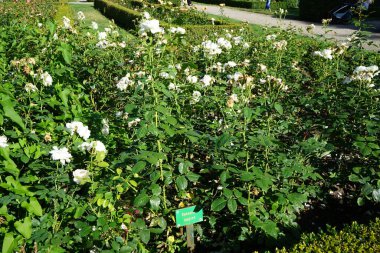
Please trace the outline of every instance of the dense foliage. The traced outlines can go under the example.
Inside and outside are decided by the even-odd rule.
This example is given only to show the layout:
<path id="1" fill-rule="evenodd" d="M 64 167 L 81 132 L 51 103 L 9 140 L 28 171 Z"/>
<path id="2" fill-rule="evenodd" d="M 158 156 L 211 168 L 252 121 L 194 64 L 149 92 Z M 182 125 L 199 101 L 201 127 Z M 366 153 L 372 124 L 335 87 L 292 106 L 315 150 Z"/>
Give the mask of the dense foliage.
<path id="1" fill-rule="evenodd" d="M 2 5 L 0 35 L 0 231 L 3 236 L 2 251 L 75 252 L 172 252 L 185 251 L 184 237 L 175 225 L 174 210 L 185 206 L 198 205 L 204 209 L 205 220 L 195 225 L 197 244 L 239 250 L 239 242 L 265 237 L 280 238 L 288 228 L 297 226 L 297 215 L 316 198 L 323 199 L 336 184 L 352 186 L 346 194 L 357 199 L 359 204 L 380 201 L 379 146 L 380 119 L 378 69 L 379 55 L 359 51 L 355 37 L 346 45 L 337 45 L 297 37 L 292 30 L 256 36 L 248 28 L 207 34 L 202 42 L 188 41 L 187 31 L 177 26 L 164 29 L 147 13 L 142 13 L 135 40 L 125 40 L 113 25 L 101 32 L 95 22 L 90 27 L 83 25 L 84 14 L 79 12 L 75 21 L 64 17 L 62 22 L 54 22 L 48 5 L 24 5 L 23 9 Z"/>
<path id="2" fill-rule="evenodd" d="M 355 222 L 339 231 L 331 227 L 327 232 L 325 232 L 306 234 L 302 236 L 302 242 L 296 245 L 289 250 L 282 249 L 277 251 L 282 253 L 289 252 L 295 253 L 300 252 L 312 253 L 317 252 L 345 252 L 349 253 L 364 252 L 380 252 L 380 247 L 379 243 L 380 237 L 380 220 L 377 219 L 368 225 L 359 224 Z"/>

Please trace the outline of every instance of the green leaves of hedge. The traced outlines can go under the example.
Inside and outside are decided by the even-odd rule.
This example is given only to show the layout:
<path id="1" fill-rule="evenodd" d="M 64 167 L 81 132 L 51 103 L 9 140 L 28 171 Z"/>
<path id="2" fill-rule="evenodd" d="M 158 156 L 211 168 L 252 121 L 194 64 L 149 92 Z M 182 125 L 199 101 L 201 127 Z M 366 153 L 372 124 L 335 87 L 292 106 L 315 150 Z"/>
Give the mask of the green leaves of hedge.
<path id="1" fill-rule="evenodd" d="M 26 217 L 23 222 L 19 221 L 15 222 L 14 227 L 15 225 L 16 230 L 21 234 L 27 239 L 29 239 L 31 237 L 32 233 L 32 224 L 31 219 L 30 217 Z"/>
<path id="2" fill-rule="evenodd" d="M 0 104 L 1 104 L 4 115 L 7 117 L 19 126 L 24 130 L 26 129 L 22 119 L 19 114 L 15 111 L 13 103 L 11 99 L 8 95 L 1 93 L 0 96 Z"/>

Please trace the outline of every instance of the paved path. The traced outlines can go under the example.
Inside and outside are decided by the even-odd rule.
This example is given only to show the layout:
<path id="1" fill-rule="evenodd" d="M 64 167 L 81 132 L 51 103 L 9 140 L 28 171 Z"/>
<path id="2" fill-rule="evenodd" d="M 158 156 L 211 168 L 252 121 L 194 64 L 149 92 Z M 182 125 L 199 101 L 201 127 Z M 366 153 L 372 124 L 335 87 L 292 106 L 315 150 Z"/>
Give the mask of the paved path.
<path id="1" fill-rule="evenodd" d="M 300 30 L 301 33 L 309 35 L 306 31 L 306 27 L 313 23 L 309 22 L 296 20 L 281 20 L 275 17 L 268 15 L 250 12 L 228 7 L 223 7 L 224 11 L 224 15 L 229 18 L 246 22 L 259 25 L 273 27 L 273 26 L 278 27 L 284 28 L 293 27 Z M 329 26 L 329 30 L 333 30 L 325 35 L 325 30 L 323 29 L 321 24 L 315 24 L 314 34 L 318 35 L 322 35 L 328 38 L 333 38 L 339 41 L 345 41 L 356 29 L 355 27 L 348 25 L 333 25 Z M 366 48 L 372 50 L 376 51 L 380 51 L 380 21 L 373 21 L 369 23 L 376 27 L 373 29 L 372 34 L 370 38 L 374 45 L 370 46 L 366 46 Z M 194 6 L 198 9 L 202 9 L 206 8 L 204 12 L 215 15 L 221 15 L 220 7 L 216 5 L 210 5 L 195 3 Z"/>

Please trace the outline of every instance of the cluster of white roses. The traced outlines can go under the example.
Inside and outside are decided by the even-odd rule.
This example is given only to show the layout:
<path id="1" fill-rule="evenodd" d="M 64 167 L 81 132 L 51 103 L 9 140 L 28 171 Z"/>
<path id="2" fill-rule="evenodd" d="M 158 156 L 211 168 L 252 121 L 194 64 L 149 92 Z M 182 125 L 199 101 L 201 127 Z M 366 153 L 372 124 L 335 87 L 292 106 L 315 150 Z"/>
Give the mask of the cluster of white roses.
<path id="1" fill-rule="evenodd" d="M 334 50 L 329 48 L 327 49 L 325 49 L 321 51 L 315 51 L 313 54 L 313 55 L 326 59 L 330 60 L 333 59 L 333 54 Z"/>
<path id="2" fill-rule="evenodd" d="M 133 85 L 134 81 L 129 78 L 131 77 L 130 73 L 128 73 L 123 77 L 121 78 L 117 84 L 118 85 L 116 85 L 119 90 L 124 91 L 129 87 Z"/>
<path id="3" fill-rule="evenodd" d="M 139 32 L 140 36 L 144 37 L 148 35 L 149 34 L 160 34 L 164 33 L 164 28 L 160 27 L 159 22 L 159 20 L 153 19 L 151 19 L 151 17 L 149 13 L 145 12 L 143 14 L 144 18 L 140 21 L 139 28 L 140 26 Z"/>
<path id="4" fill-rule="evenodd" d="M 78 148 L 83 151 L 87 151 L 93 154 L 97 153 L 102 152 L 106 153 L 107 151 L 105 145 L 100 141 L 94 140 L 96 141 L 87 142 L 88 138 L 89 138 L 91 133 L 87 126 L 85 126 L 82 122 L 78 121 L 72 121 L 74 122 L 67 123 L 66 127 L 69 133 L 72 135 L 76 134 L 84 140 L 86 141 L 79 145 Z M 53 148 L 49 153 L 53 161 L 59 161 L 63 165 L 70 163 L 72 159 L 72 155 L 67 147 L 60 148 L 54 145 Z M 75 182 L 79 184 L 83 184 L 90 181 L 90 171 L 83 169 L 78 169 L 73 172 L 74 183 Z M 0 146 L 1 144 L 1 137 L 0 139 Z"/>
<path id="5" fill-rule="evenodd" d="M 227 51 L 231 49 L 232 47 L 232 45 L 230 41 L 222 37 L 220 38 L 218 38 L 216 43 L 211 41 L 212 40 L 203 41 L 200 46 L 197 46 L 192 49 L 195 51 L 195 52 L 199 50 L 200 47 L 203 51 L 206 57 L 210 58 L 218 55 L 222 53 L 224 48 Z"/>
<path id="6" fill-rule="evenodd" d="M 353 81 L 360 81 L 366 83 L 368 87 L 374 87 L 375 85 L 371 83 L 374 77 L 380 74 L 379 67 L 376 65 L 365 67 L 367 66 L 360 66 L 356 67 L 351 76 L 346 78 L 344 81 L 345 84 L 350 83 Z"/>
<path id="7" fill-rule="evenodd" d="M 104 48 L 114 47 L 112 48 L 119 47 L 124 48 L 126 47 L 126 43 L 125 41 L 117 42 L 113 42 L 108 39 L 111 38 L 116 39 L 119 37 L 119 33 L 117 30 L 113 30 L 113 28 L 111 25 L 110 27 L 106 27 L 103 32 L 98 32 L 98 41 L 96 45 L 97 47 L 105 49 Z M 93 22 L 92 23 L 92 28 L 96 30 L 98 27 L 97 23 Z"/>

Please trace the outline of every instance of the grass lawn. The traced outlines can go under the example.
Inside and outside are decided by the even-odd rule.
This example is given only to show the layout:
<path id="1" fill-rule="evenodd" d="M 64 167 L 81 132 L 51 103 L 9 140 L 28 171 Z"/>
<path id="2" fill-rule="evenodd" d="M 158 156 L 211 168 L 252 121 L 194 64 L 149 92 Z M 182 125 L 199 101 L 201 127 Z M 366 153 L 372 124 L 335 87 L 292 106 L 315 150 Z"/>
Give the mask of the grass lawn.
<path id="1" fill-rule="evenodd" d="M 94 8 L 93 3 L 85 4 L 77 4 L 69 3 L 69 5 L 74 13 L 74 14 L 80 11 L 82 11 L 86 17 L 84 21 L 86 25 L 91 25 L 92 20 L 93 21 L 97 23 L 98 23 L 99 29 L 100 31 L 104 30 L 104 28 L 109 26 L 110 24 L 115 25 L 117 25 L 113 23 L 99 12 L 99 11 Z M 129 33 L 122 28 L 121 27 L 120 33 L 125 36 L 128 37 L 132 38 L 134 36 L 133 35 Z"/>

